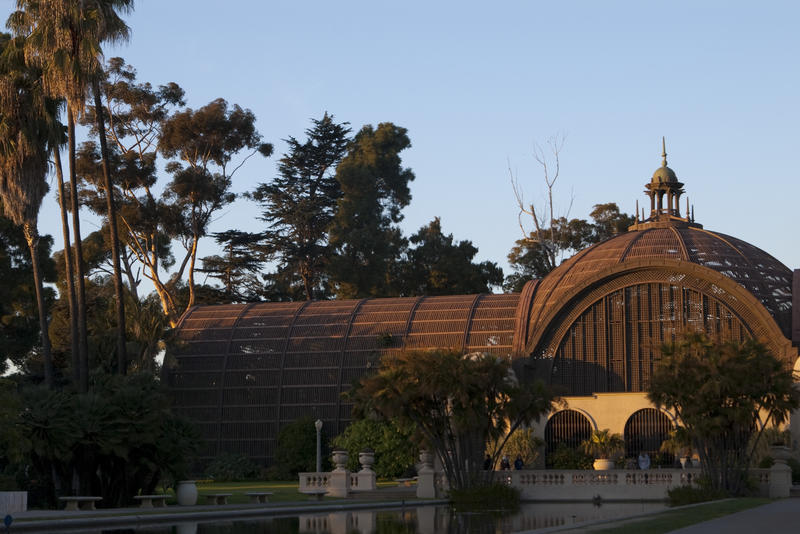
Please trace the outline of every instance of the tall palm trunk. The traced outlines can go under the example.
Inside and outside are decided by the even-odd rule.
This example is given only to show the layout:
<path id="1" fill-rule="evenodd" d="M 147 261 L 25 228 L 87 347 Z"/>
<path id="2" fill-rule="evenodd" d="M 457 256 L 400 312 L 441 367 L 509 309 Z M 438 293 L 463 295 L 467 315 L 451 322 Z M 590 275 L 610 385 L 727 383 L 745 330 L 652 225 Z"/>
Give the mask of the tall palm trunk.
<path id="1" fill-rule="evenodd" d="M 84 393 L 88 392 L 88 375 L 89 371 L 88 350 L 88 338 L 86 312 L 86 299 L 81 234 L 80 236 L 79 205 L 77 188 L 75 134 L 75 118 L 76 110 L 68 104 L 67 112 L 68 122 L 68 149 L 70 180 L 70 193 L 72 205 L 73 232 L 75 244 L 75 277 L 77 285 L 76 292 L 76 301 L 78 328 L 79 362 L 79 390 Z"/>
<path id="2" fill-rule="evenodd" d="M 115 201 L 114 200 L 114 190 L 111 183 L 107 144 L 103 114 L 104 110 L 102 105 L 99 81 L 95 78 L 93 82 L 94 103 L 102 161 L 104 184 L 106 192 L 106 198 L 111 244 L 111 250 L 116 298 L 117 326 L 117 365 L 119 374 L 126 375 L 127 363 L 125 330 L 124 291 L 120 261 L 120 252 Z"/>
<path id="3" fill-rule="evenodd" d="M 54 372 L 48 328 L 47 312 L 45 308 L 43 289 L 43 284 L 39 260 L 38 248 L 39 240 L 38 232 L 34 224 L 26 223 L 23 226 L 24 235 L 30 251 L 40 325 L 42 350 L 45 383 L 49 390 L 54 388 Z"/>
<path id="4" fill-rule="evenodd" d="M 61 215 L 63 240 L 64 244 L 65 276 L 66 280 L 70 315 L 71 349 L 73 380 L 77 386 L 80 380 L 80 365 L 78 335 L 78 328 L 77 307 L 75 291 L 75 281 L 73 269 L 73 259 L 69 231 L 69 223 L 67 213 L 67 201 L 65 197 L 65 190 L 62 163 L 60 157 L 60 151 L 57 146 L 53 151 L 58 185 L 58 196 Z"/>

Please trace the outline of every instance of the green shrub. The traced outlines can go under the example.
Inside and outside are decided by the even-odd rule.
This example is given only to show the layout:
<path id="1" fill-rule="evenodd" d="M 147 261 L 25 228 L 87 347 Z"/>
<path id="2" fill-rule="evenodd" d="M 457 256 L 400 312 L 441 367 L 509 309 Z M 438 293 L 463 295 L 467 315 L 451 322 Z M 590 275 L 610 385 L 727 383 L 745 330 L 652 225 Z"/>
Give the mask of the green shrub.
<path id="1" fill-rule="evenodd" d="M 411 444 L 412 429 L 408 428 L 401 428 L 393 421 L 387 422 L 368 419 L 361 419 L 352 422 L 341 434 L 332 440 L 332 445 L 337 448 L 347 449 L 349 456 L 348 468 L 352 471 L 361 470 L 357 454 L 367 448 L 371 448 L 375 454 L 375 462 L 373 469 L 379 478 L 397 478 L 413 465 L 417 455 L 417 448 Z"/>
<path id="2" fill-rule="evenodd" d="M 280 469 L 287 471 L 293 476 L 300 472 L 313 472 L 316 467 L 316 432 L 314 419 L 308 415 L 287 424 L 281 428 L 277 436 L 277 449 L 275 455 L 275 465 L 280 466 Z M 322 439 L 322 467 L 325 471 L 329 463 L 328 459 L 329 453 L 324 435 Z M 325 434 L 325 426 L 321 432 Z"/>
<path id="3" fill-rule="evenodd" d="M 579 469 L 588 470 L 593 468 L 593 458 L 589 455 L 578 449 L 572 448 L 562 444 L 546 458 L 546 464 L 549 469 Z"/>
<path id="4" fill-rule="evenodd" d="M 696 486 L 692 486 L 684 485 L 668 490 L 669 506 L 679 506 L 721 499 L 729 497 L 725 492 L 714 489 L 706 485 Z"/>
<path id="5" fill-rule="evenodd" d="M 471 511 L 478 510 L 515 510 L 519 508 L 520 496 L 519 490 L 510 486 L 499 483 L 490 484 L 459 490 L 452 489 L 450 493 L 450 500 L 456 508 L 467 509 Z"/>
<path id="6" fill-rule="evenodd" d="M 228 453 L 223 453 L 213 460 L 207 469 L 207 475 L 217 482 L 238 481 L 253 479 L 258 475 L 258 469 L 257 465 L 244 455 Z"/>

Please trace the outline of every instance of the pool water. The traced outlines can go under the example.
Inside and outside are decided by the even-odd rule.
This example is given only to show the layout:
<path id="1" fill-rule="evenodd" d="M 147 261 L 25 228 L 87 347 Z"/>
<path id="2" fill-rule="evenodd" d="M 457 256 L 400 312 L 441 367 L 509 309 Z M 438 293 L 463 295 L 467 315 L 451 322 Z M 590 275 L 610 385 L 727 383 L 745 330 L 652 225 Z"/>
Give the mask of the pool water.
<path id="1" fill-rule="evenodd" d="M 443 533 L 508 534 L 560 526 L 576 525 L 592 521 L 618 518 L 666 509 L 664 502 L 636 502 L 578 503 L 523 503 L 518 511 L 511 513 L 484 511 L 478 512 L 458 511 L 448 506 L 412 506 L 401 508 L 374 510 L 354 510 L 303 514 L 283 517 L 276 516 L 238 521 L 192 522 L 124 529 L 86 530 L 80 532 L 99 534 L 331 534 L 439 534 Z"/>

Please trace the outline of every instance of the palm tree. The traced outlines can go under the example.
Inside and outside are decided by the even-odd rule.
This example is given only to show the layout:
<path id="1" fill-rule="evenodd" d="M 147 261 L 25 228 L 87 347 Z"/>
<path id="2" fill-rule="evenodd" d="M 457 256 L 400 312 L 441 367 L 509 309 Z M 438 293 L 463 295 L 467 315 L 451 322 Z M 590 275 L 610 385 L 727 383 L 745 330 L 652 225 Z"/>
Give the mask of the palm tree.
<path id="1" fill-rule="evenodd" d="M 51 389 L 54 384 L 54 373 L 48 329 L 48 322 L 43 293 L 43 283 L 38 254 L 38 213 L 47 190 L 46 178 L 52 132 L 58 128 L 57 118 L 58 110 L 57 102 L 44 96 L 41 85 L 41 73 L 26 66 L 22 52 L 23 38 L 12 39 L 6 34 L 0 34 L 0 45 L 2 52 L 0 59 L 0 197 L 5 215 L 16 224 L 22 227 L 31 257 L 39 316 L 45 383 Z"/>
<path id="2" fill-rule="evenodd" d="M 80 387 L 82 391 L 88 390 L 88 348 L 86 326 L 86 303 L 79 221 L 75 166 L 75 122 L 83 111 L 89 87 L 95 87 L 95 107 L 102 107 L 99 102 L 99 81 L 102 71 L 102 54 L 101 43 L 127 39 L 129 28 L 117 13 L 132 10 L 133 0 L 17 0 L 17 11 L 10 16 L 8 24 L 16 33 L 27 36 L 25 51 L 26 59 L 41 67 L 47 93 L 66 99 L 67 106 L 68 148 L 71 189 L 73 228 L 75 243 L 75 269 L 77 288 L 80 364 Z M 104 175 L 114 266 L 117 312 L 117 354 L 119 371 L 124 372 L 126 365 L 124 311 L 124 299 L 119 258 L 119 242 L 116 230 L 116 210 L 108 170 L 104 126 L 98 123 L 104 167 Z M 101 109 L 96 115 L 98 122 L 104 121 Z"/>

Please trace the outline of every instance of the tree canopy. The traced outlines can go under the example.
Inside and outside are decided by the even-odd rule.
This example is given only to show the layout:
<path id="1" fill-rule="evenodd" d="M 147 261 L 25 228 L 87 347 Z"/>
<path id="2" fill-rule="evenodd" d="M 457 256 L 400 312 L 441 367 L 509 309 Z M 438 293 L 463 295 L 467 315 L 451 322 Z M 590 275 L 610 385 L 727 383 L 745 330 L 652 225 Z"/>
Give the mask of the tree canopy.
<path id="1" fill-rule="evenodd" d="M 414 179 L 413 171 L 402 166 L 400 153 L 411 146 L 406 129 L 390 123 L 381 123 L 375 128 L 370 125 L 364 126 L 349 145 L 347 152 L 337 168 L 336 177 L 342 191 L 330 229 L 330 241 L 334 251 L 331 261 L 330 272 L 337 296 L 341 298 L 358 298 L 390 295 L 391 268 L 404 245 L 402 233 L 396 225 L 403 217 L 401 211 L 412 199 L 408 183 Z"/>
<path id="2" fill-rule="evenodd" d="M 478 250 L 469 240 L 455 242 L 452 234 L 442 233 L 440 217 L 436 217 L 429 224 L 424 226 L 415 234 L 409 238 L 411 244 L 402 263 L 397 281 L 400 295 L 408 296 L 485 293 L 502 284 L 504 272 L 493 262 L 472 263 Z"/>
<path id="3" fill-rule="evenodd" d="M 665 345 L 662 349 L 662 359 L 651 378 L 648 397 L 655 405 L 672 410 L 686 429 L 701 459 L 701 466 L 712 487 L 733 494 L 741 494 L 746 488 L 746 472 L 758 437 L 768 426 L 784 424 L 791 410 L 800 407 L 800 392 L 794 386 L 793 372 L 788 364 L 779 360 L 760 342 L 751 339 L 743 342 L 717 342 L 700 333 L 690 333 L 677 342 Z"/>
<path id="4" fill-rule="evenodd" d="M 358 413 L 375 415 L 385 420 L 395 420 L 400 424 L 415 427 L 417 446 L 433 451 L 441 461 L 451 487 L 461 489 L 485 483 L 482 472 L 486 443 L 496 443 L 491 455 L 495 462 L 510 435 L 523 424 L 529 424 L 550 410 L 555 397 L 541 382 L 520 383 L 511 369 L 509 360 L 485 353 L 462 354 L 458 351 L 440 349 L 432 351 L 412 351 L 383 355 L 378 373 L 362 378 L 351 394 Z"/>
<path id="5" fill-rule="evenodd" d="M 624 232 L 634 223 L 634 217 L 620 212 L 618 206 L 613 203 L 596 204 L 590 214 L 592 222 L 577 218 L 569 219 L 562 217 L 552 220 L 550 224 L 531 231 L 529 235 L 517 241 L 508 256 L 508 260 L 514 272 L 505 278 L 504 289 L 511 291 L 520 291 L 527 281 L 544 277 L 557 266 L 564 258 L 589 246 Z"/>
<path id="6" fill-rule="evenodd" d="M 278 266 L 274 276 L 292 273 L 301 283 L 305 299 L 324 298 L 330 295 L 327 283 L 326 269 L 331 250 L 328 240 L 328 234 L 342 191 L 340 184 L 336 177 L 337 166 L 348 149 L 350 129 L 347 123 L 336 123 L 333 116 L 326 113 L 322 118 L 312 120 L 313 126 L 305 131 L 308 140 L 302 143 L 293 137 L 287 138 L 288 150 L 278 163 L 278 176 L 268 183 L 261 183 L 252 194 L 253 198 L 261 203 L 263 211 L 262 219 L 269 224 L 264 233 L 264 241 L 270 254 L 277 260 Z M 284 277 L 282 283 L 291 286 L 291 280 Z"/>

